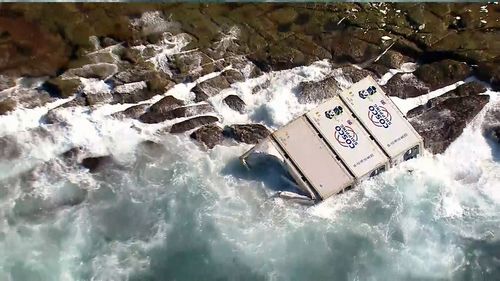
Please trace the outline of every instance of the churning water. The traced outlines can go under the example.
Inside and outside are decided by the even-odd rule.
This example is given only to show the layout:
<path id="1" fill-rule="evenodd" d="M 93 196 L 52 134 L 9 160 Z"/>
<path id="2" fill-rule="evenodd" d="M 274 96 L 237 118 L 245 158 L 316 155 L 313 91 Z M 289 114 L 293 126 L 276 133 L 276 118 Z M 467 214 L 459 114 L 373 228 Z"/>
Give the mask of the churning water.
<path id="1" fill-rule="evenodd" d="M 0 119 L 0 135 L 9 135 L 18 142 L 20 153 L 14 160 L 0 159 L 0 280 L 12 281 L 87 280 L 498 280 L 500 276 L 500 152 L 498 146 L 483 137 L 480 128 L 485 109 L 465 130 L 461 137 L 442 155 L 427 155 L 407 162 L 363 183 L 353 190 L 312 207 L 298 205 L 272 196 L 276 191 L 292 188 L 286 172 L 277 163 L 262 161 L 250 172 L 240 165 L 238 157 L 251 146 L 235 143 L 205 151 L 183 135 L 155 134 L 157 129 L 168 124 L 146 125 L 136 121 L 111 118 L 109 114 L 123 109 L 124 105 L 104 105 L 90 111 L 86 108 L 70 108 L 57 110 L 62 122 L 57 126 L 38 122 L 45 112 L 62 102 L 58 101 L 43 108 L 17 111 Z M 310 66 L 272 73 L 236 84 L 210 100 L 224 124 L 247 122 L 261 122 L 272 128 L 277 128 L 315 105 L 298 103 L 292 88 L 301 81 L 318 80 L 331 73 L 331 67 L 324 61 Z M 112 154 L 116 161 L 97 173 L 92 173 L 60 155 L 72 147 L 82 147 L 93 155 Z M 226 94 L 239 94 L 247 104 L 247 112 L 241 115 L 225 107 L 221 100 Z M 188 100 L 191 85 L 179 84 L 167 93 Z M 250 89 L 266 80 L 270 80 L 270 86 L 253 95 Z M 498 93 L 491 92 L 490 107 L 499 101 Z M 142 144 L 143 140 L 153 140 L 164 147 Z"/>

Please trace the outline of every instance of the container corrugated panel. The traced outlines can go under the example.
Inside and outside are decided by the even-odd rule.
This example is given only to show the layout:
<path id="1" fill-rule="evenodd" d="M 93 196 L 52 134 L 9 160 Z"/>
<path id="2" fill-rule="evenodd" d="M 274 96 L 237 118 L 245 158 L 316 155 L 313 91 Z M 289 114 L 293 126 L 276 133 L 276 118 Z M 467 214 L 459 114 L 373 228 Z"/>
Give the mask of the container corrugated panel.
<path id="1" fill-rule="evenodd" d="M 376 170 L 381 168 L 386 169 L 389 167 L 389 159 L 374 141 L 370 137 L 370 136 L 353 115 L 349 108 L 344 104 L 338 96 L 330 99 L 307 113 L 306 115 L 323 137 L 324 139 L 342 160 L 356 178 L 360 179 L 369 175 Z"/>
<path id="2" fill-rule="evenodd" d="M 285 152 L 293 163 L 303 175 L 309 184 L 315 189 L 319 196 L 323 199 L 327 198 L 337 193 L 350 186 L 354 183 L 354 179 L 336 156 L 318 136 L 314 128 L 310 125 L 305 116 L 302 116 L 273 133 L 273 137 L 279 145 Z"/>
<path id="3" fill-rule="evenodd" d="M 397 107 L 383 91 L 372 77 L 367 77 L 362 80 L 352 85 L 348 90 L 341 92 L 340 96 L 346 104 L 361 122 L 390 158 L 393 164 L 399 162 L 405 153 L 409 152 L 413 147 L 418 146 L 417 153 L 422 152 L 422 139 L 402 114 Z"/>

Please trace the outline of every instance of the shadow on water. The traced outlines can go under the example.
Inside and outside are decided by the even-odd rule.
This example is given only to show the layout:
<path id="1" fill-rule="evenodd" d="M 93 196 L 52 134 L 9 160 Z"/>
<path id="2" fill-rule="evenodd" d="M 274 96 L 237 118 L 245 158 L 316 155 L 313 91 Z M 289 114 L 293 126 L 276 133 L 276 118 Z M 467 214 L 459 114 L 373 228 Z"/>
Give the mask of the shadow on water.
<path id="1" fill-rule="evenodd" d="M 261 182 L 268 188 L 275 191 L 289 191 L 305 195 L 297 186 L 290 175 L 277 157 L 263 153 L 253 153 L 247 158 L 247 162 L 250 168 L 245 167 L 238 158 L 233 159 L 223 168 L 222 173 L 224 175 L 230 175 L 239 179 L 255 181 Z"/>

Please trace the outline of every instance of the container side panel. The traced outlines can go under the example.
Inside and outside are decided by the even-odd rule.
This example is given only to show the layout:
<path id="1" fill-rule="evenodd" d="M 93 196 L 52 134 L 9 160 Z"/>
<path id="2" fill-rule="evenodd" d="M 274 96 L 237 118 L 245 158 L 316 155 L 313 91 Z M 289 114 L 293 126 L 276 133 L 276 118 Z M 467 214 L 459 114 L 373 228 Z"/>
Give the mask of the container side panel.
<path id="1" fill-rule="evenodd" d="M 303 115 L 279 130 L 273 133 L 274 137 L 313 187 L 323 199 L 335 194 L 353 183 L 354 179 L 336 158 L 336 157 L 320 138 L 315 131 L 307 121 Z"/>
<path id="2" fill-rule="evenodd" d="M 378 142 L 387 154 L 392 158 L 405 151 L 421 141 L 421 138 L 405 118 L 396 106 L 382 90 L 373 78 L 368 77 L 352 85 L 350 89 L 342 92 L 340 96 L 371 134 Z"/>
<path id="3" fill-rule="evenodd" d="M 383 152 L 366 131 L 353 116 L 349 108 L 341 101 L 339 97 L 334 97 L 320 105 L 306 114 L 309 119 L 318 130 L 327 142 L 335 151 L 354 175 L 360 179 L 382 165 L 386 164 L 390 161 Z"/>

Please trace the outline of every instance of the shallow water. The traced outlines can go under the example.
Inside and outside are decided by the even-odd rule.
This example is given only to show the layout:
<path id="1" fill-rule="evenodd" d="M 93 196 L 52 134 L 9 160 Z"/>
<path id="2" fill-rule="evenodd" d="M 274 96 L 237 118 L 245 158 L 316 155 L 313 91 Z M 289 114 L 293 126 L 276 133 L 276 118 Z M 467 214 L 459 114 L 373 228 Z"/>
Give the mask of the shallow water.
<path id="1" fill-rule="evenodd" d="M 0 160 L 0 280 L 18 281 L 29 280 L 496 280 L 500 274 L 500 151 L 498 145 L 482 137 L 480 127 L 485 109 L 466 129 L 462 136 L 442 155 L 427 155 L 407 162 L 363 183 L 355 189 L 312 207 L 298 205 L 272 196 L 278 191 L 295 189 L 285 171 L 275 162 L 261 159 L 253 170 L 248 171 L 239 163 L 238 157 L 251 146 L 235 143 L 206 152 L 184 135 L 157 135 L 156 129 L 170 124 L 145 125 L 136 121 L 112 119 L 109 114 L 124 109 L 124 105 L 105 105 L 90 111 L 84 108 L 62 109 L 58 113 L 65 122 L 64 126 L 43 124 L 39 118 L 49 109 L 59 105 L 60 101 L 42 108 L 21 110 L 0 118 L 0 135 L 15 135 L 22 154 L 15 160 Z M 273 73 L 237 84 L 210 100 L 223 123 L 259 122 L 276 129 L 315 105 L 298 103 L 293 87 L 302 81 L 320 80 L 332 72 L 327 62 L 318 62 L 311 66 Z M 96 155 L 112 154 L 117 162 L 94 174 L 58 155 L 71 148 L 79 146 Z M 243 115 L 232 111 L 221 102 L 227 94 L 238 94 L 247 104 L 247 112 Z M 189 89 L 193 84 L 178 84 L 166 94 L 190 100 Z M 252 95 L 251 88 L 267 79 L 271 80 L 269 88 Z M 164 148 L 139 144 L 146 139 L 160 143 Z M 498 93 L 488 92 L 493 99 L 488 106 L 494 106 L 499 99 Z"/>

